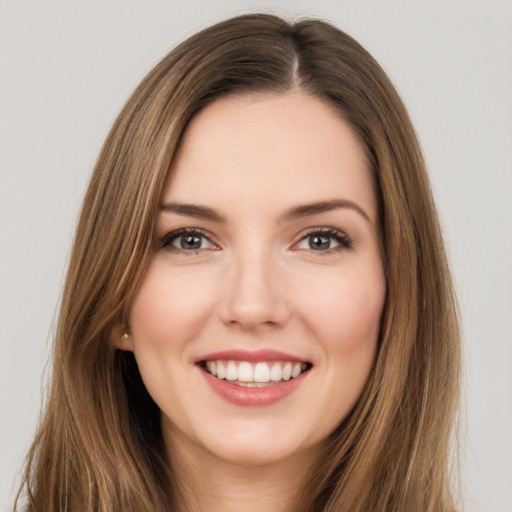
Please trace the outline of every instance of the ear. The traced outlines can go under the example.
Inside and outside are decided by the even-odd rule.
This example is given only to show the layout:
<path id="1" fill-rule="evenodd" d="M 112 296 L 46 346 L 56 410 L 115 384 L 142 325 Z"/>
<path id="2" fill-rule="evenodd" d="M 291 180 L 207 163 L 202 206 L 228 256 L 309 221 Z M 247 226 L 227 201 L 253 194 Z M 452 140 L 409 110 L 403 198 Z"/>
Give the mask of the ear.
<path id="1" fill-rule="evenodd" d="M 111 329 L 109 339 L 111 345 L 118 349 L 128 351 L 133 351 L 133 341 L 129 327 L 118 320 Z"/>

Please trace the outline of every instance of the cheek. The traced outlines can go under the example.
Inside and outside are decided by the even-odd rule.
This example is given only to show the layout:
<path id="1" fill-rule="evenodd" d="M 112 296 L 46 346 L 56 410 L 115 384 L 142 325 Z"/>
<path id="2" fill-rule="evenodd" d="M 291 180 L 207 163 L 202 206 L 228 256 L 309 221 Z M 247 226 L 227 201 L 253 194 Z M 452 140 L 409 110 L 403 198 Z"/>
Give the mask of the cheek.
<path id="1" fill-rule="evenodd" d="M 317 364 L 319 383 L 307 400 L 317 404 L 323 418 L 322 435 L 329 436 L 347 416 L 356 404 L 367 382 L 375 361 L 386 287 L 383 275 L 379 268 L 374 272 L 357 272 L 358 268 L 351 268 L 349 272 L 332 273 L 328 276 L 317 276 L 314 293 L 302 293 L 300 306 L 302 318 L 314 340 L 317 350 Z"/>
<path id="2" fill-rule="evenodd" d="M 150 266 L 146 275 L 132 303 L 130 314 L 130 324 L 135 342 L 149 342 L 168 346 L 170 341 L 175 345 L 192 338 L 204 327 L 204 323 L 210 315 L 215 303 L 214 288 L 211 277 L 204 276 L 197 269 L 192 273 L 180 268 L 172 268 L 163 261 L 156 259 Z"/>
<path id="3" fill-rule="evenodd" d="M 301 308 L 307 317 L 312 329 L 319 333 L 319 339 L 331 349 L 336 350 L 346 350 L 364 348 L 363 344 L 375 347 L 380 329 L 380 322 L 385 296 L 385 283 L 381 272 L 376 272 L 369 275 L 359 276 L 355 273 L 349 277 L 345 276 L 328 280 L 322 286 L 317 288 L 317 292 L 306 297 Z"/>

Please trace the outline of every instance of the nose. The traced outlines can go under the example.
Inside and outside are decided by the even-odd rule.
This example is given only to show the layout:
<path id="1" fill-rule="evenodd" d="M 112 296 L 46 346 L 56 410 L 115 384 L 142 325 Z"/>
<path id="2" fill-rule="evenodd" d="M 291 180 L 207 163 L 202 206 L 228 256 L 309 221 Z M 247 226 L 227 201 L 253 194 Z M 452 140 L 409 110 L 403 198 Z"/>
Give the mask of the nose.
<path id="1" fill-rule="evenodd" d="M 283 326 L 288 320 L 290 316 L 289 298 L 286 292 L 286 287 L 277 263 L 270 254 L 259 254 L 235 256 L 224 278 L 223 286 L 224 290 L 223 298 L 219 307 L 221 320 L 227 325 L 236 326 L 250 330 Z"/>

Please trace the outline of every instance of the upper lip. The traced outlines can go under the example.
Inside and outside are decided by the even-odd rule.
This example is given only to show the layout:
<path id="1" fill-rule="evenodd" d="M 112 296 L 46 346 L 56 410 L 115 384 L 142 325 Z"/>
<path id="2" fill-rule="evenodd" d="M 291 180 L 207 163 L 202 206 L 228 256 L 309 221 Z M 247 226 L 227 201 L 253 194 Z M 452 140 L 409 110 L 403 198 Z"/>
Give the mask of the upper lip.
<path id="1" fill-rule="evenodd" d="M 206 354 L 195 359 L 196 363 L 203 361 L 218 360 L 229 360 L 255 362 L 261 361 L 285 361 L 307 363 L 311 362 L 306 359 L 287 353 L 271 349 L 257 350 L 232 349 L 232 350 L 219 351 Z"/>

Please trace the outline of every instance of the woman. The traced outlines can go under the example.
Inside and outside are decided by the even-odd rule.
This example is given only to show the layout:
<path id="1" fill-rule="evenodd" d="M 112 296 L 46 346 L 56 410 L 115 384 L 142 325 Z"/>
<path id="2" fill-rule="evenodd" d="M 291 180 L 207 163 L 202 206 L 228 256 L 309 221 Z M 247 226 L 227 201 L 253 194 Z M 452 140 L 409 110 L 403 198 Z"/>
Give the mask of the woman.
<path id="1" fill-rule="evenodd" d="M 291 24 L 271 15 L 250 15 L 226 21 L 196 34 L 169 54 L 141 83 L 117 119 L 103 147 L 85 197 L 69 267 L 56 337 L 53 379 L 46 410 L 28 459 L 24 488 L 28 501 L 27 510 L 281 510 L 285 511 L 454 510 L 448 474 L 449 444 L 458 391 L 459 345 L 455 302 L 434 206 L 418 143 L 403 104 L 382 69 L 356 41 L 324 22 L 309 20 Z"/>

